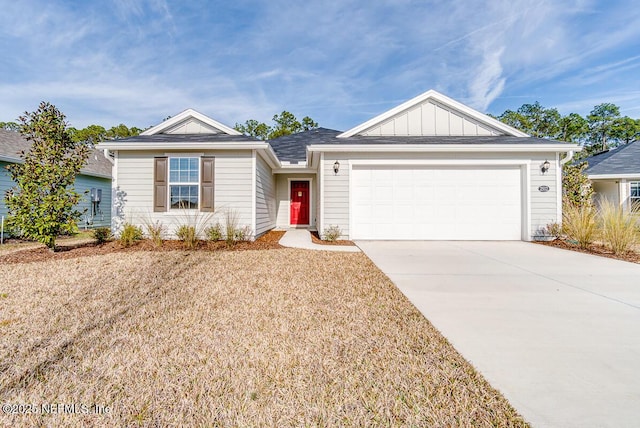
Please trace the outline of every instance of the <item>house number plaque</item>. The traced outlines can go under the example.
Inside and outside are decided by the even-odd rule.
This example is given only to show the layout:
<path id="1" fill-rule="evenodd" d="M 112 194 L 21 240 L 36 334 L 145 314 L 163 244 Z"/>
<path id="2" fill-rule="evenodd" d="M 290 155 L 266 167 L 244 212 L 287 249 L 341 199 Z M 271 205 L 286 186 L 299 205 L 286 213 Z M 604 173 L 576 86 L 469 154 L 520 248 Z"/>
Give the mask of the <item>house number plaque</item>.
<path id="1" fill-rule="evenodd" d="M 540 192 L 548 192 L 550 190 L 549 186 L 543 185 L 544 186 L 539 186 L 538 189 Z"/>

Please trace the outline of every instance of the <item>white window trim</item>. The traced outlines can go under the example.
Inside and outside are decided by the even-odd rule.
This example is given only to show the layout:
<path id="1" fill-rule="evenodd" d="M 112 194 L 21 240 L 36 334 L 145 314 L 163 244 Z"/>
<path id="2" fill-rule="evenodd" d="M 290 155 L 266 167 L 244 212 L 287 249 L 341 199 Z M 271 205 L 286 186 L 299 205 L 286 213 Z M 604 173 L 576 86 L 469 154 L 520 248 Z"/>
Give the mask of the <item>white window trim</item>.
<path id="1" fill-rule="evenodd" d="M 634 209 L 634 203 L 633 205 L 634 200 L 637 201 L 638 207 L 639 207 L 639 211 L 635 211 L 640 213 L 640 195 L 638 196 L 632 196 L 632 194 L 631 190 L 633 185 L 636 184 L 640 192 L 640 180 L 635 180 L 633 181 L 629 181 L 629 198 L 628 196 L 629 204 L 628 202 L 629 208 L 629 212 L 634 212 L 633 207 Z"/>
<path id="2" fill-rule="evenodd" d="M 186 211 L 193 212 L 199 212 L 201 204 L 201 164 L 201 156 L 185 155 L 181 154 L 177 156 L 168 156 L 167 179 L 167 190 L 168 212 L 182 212 Z M 193 159 L 197 159 L 198 175 L 198 182 L 171 182 L 171 159 Z M 171 202 L 171 187 L 174 186 L 196 186 L 197 190 L 197 208 L 173 208 Z"/>

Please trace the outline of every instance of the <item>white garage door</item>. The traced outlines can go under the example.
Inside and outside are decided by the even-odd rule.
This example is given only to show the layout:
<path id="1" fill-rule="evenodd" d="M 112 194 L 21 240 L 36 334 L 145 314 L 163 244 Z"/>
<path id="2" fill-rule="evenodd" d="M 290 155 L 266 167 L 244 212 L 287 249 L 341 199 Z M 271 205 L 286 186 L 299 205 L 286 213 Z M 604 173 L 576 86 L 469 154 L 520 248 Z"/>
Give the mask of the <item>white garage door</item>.
<path id="1" fill-rule="evenodd" d="M 522 215 L 521 172 L 519 167 L 388 167 L 354 166 L 352 172 L 352 239 L 449 240 L 520 240 L 522 236 Z"/>

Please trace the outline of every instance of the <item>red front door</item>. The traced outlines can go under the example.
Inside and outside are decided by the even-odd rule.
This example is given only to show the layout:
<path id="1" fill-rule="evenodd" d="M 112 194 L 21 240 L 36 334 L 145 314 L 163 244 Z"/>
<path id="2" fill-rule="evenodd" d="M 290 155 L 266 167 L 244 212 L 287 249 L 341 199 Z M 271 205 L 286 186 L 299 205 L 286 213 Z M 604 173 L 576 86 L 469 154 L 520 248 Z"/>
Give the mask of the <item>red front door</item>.
<path id="1" fill-rule="evenodd" d="M 309 181 L 292 181 L 291 184 L 290 218 L 290 225 L 309 225 Z"/>

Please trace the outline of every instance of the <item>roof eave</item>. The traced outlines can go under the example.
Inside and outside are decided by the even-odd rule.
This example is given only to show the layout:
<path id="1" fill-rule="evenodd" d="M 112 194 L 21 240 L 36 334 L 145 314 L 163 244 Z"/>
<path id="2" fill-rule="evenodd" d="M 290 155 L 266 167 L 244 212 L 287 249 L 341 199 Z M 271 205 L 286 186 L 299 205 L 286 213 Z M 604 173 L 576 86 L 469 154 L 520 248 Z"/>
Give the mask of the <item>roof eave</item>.
<path id="1" fill-rule="evenodd" d="M 98 148 L 112 150 L 148 150 L 171 149 L 185 150 L 194 149 L 238 150 L 268 149 L 268 144 L 265 142 L 179 142 L 144 142 L 142 143 L 109 141 L 111 142 L 103 142 L 98 145 Z"/>
<path id="2" fill-rule="evenodd" d="M 633 173 L 606 174 L 587 174 L 587 178 L 594 180 L 601 179 L 640 179 L 640 170 L 639 172 Z"/>
<path id="3" fill-rule="evenodd" d="M 309 145 L 306 149 L 310 152 L 560 152 L 581 151 L 581 146 L 570 144 L 537 144 L 533 145 L 519 144 L 401 144 L 352 145 L 346 144 L 324 144 L 322 145 Z"/>

